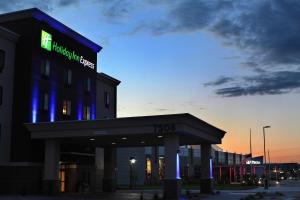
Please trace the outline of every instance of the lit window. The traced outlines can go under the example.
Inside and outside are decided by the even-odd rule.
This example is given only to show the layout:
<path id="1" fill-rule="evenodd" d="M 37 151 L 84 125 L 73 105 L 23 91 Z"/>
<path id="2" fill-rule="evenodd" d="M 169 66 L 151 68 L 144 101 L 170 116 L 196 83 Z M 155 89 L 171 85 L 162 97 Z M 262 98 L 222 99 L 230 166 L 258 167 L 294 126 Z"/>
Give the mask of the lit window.
<path id="1" fill-rule="evenodd" d="M 146 163 L 146 171 L 147 175 L 151 175 L 151 162 L 150 158 L 147 158 Z"/>
<path id="2" fill-rule="evenodd" d="M 86 92 L 90 92 L 91 90 L 91 79 L 89 78 L 88 77 L 85 81 L 85 90 Z"/>
<path id="3" fill-rule="evenodd" d="M 90 107 L 88 106 L 84 106 L 83 111 L 83 119 L 86 120 L 90 120 Z"/>
<path id="4" fill-rule="evenodd" d="M 41 63 L 41 74 L 44 76 L 49 77 L 50 75 L 50 61 L 48 60 L 42 60 Z"/>
<path id="5" fill-rule="evenodd" d="M 2 86 L 0 86 L 0 105 L 2 105 L 2 102 L 3 90 Z"/>
<path id="6" fill-rule="evenodd" d="M 67 100 L 64 100 L 63 103 L 63 107 L 62 111 L 63 115 L 67 115 L 70 116 L 71 114 L 71 101 Z"/>
<path id="7" fill-rule="evenodd" d="M 67 82 L 70 86 L 72 83 L 72 72 L 69 68 L 68 73 Z"/>
<path id="8" fill-rule="evenodd" d="M 72 70 L 68 69 L 69 70 L 65 70 L 64 77 L 65 82 L 67 85 L 71 85 L 72 83 Z"/>
<path id="9" fill-rule="evenodd" d="M 5 62 L 5 51 L 0 49 L 0 73 L 3 71 Z"/>
<path id="10" fill-rule="evenodd" d="M 104 95 L 105 107 L 108 108 L 109 108 L 110 102 L 110 94 L 107 92 L 105 92 Z"/>
<path id="11" fill-rule="evenodd" d="M 43 96 L 42 103 L 43 101 L 43 105 L 42 108 L 44 111 L 48 111 L 49 107 L 49 96 L 46 92 Z"/>

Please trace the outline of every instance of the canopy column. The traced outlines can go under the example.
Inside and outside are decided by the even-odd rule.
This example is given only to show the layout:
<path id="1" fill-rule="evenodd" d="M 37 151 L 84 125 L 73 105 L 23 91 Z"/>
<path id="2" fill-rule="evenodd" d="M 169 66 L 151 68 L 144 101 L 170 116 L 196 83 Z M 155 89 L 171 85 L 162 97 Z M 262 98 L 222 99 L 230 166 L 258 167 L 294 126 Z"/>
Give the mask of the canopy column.
<path id="1" fill-rule="evenodd" d="M 43 188 L 43 192 L 48 195 L 55 195 L 59 193 L 60 192 L 59 173 L 59 169 L 60 149 L 60 145 L 58 140 L 52 139 L 47 139 L 45 142 L 45 154 L 44 169 Z"/>
<path id="2" fill-rule="evenodd" d="M 179 156 L 177 156 L 179 144 L 179 136 L 175 134 L 173 135 L 174 134 L 170 135 L 166 135 L 164 140 L 165 154 L 165 168 L 164 189 L 164 197 L 167 199 L 177 199 L 180 197 L 181 187 L 181 182 L 179 172 Z"/>

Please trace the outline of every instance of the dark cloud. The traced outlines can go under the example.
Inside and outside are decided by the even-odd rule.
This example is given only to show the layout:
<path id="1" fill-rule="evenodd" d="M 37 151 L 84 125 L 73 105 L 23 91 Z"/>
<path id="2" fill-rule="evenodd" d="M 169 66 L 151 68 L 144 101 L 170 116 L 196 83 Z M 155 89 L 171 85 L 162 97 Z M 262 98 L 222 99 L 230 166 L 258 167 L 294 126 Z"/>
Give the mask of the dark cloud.
<path id="1" fill-rule="evenodd" d="M 163 108 L 157 108 L 159 109 L 155 109 L 160 112 L 171 111 L 171 109 Z"/>
<path id="2" fill-rule="evenodd" d="M 110 22 L 119 22 L 125 20 L 122 18 L 125 18 L 130 15 L 129 14 L 131 8 L 132 2 L 127 0 L 98 0 L 99 5 L 101 12 L 101 16 L 103 16 L 107 20 Z"/>
<path id="3" fill-rule="evenodd" d="M 26 0 L 22 1 L 18 0 L 0 0 L 0 11 L 5 12 L 9 12 L 14 11 L 36 7 L 42 10 L 47 11 L 51 11 L 53 8 L 53 4 L 51 4 L 55 1 L 46 1 L 30 0 Z"/>
<path id="4" fill-rule="evenodd" d="M 170 8 L 164 18 L 151 24 L 145 24 L 145 21 L 139 25 L 140 29 L 149 29 L 155 34 L 162 34 L 178 32 L 195 32 L 203 30 L 207 30 L 213 33 L 223 39 L 224 44 L 235 46 L 246 51 L 250 54 L 250 59 L 255 59 L 255 61 L 251 60 L 247 62 L 259 62 L 260 66 L 265 66 L 271 64 L 299 64 L 300 60 L 300 1 L 292 0 L 254 0 L 250 1 L 242 0 L 238 1 L 196 0 L 187 0 L 183 1 L 174 1 L 175 3 L 170 4 Z M 152 2 L 156 5 L 159 4 L 154 0 L 149 0 Z M 162 1 L 165 3 L 171 1 Z"/>
<path id="5" fill-rule="evenodd" d="M 210 82 L 204 84 L 204 86 L 217 86 L 221 85 L 234 81 L 234 78 L 230 77 L 219 77 L 217 80 Z"/>
<path id="6" fill-rule="evenodd" d="M 209 31 L 222 40 L 223 44 L 233 46 L 243 51 L 248 55 L 247 59 L 240 63 L 240 67 L 247 67 L 257 74 L 249 77 L 235 77 L 234 79 L 229 77 L 223 77 L 205 84 L 205 86 L 223 86 L 223 88 L 217 90 L 216 94 L 221 96 L 228 97 L 247 95 L 271 95 L 288 93 L 300 89 L 299 79 L 300 51 L 300 1 L 294 0 L 254 0 L 250 1 L 246 0 L 233 1 L 201 0 L 188 0 L 184 1 L 175 1 L 170 8 L 168 14 L 154 25 L 142 25 L 142 29 L 146 29 L 150 30 L 155 34 L 180 33 L 204 31 Z M 236 80 L 239 80 L 238 85 Z"/>
<path id="7" fill-rule="evenodd" d="M 219 89 L 216 92 L 216 94 L 225 97 L 233 97 L 251 95 L 269 95 L 282 94 L 289 93 L 294 91 L 298 91 L 300 87 L 300 71 L 280 71 L 276 72 L 266 72 L 253 76 L 243 77 L 241 83 L 236 83 L 232 86 Z"/>
<path id="8" fill-rule="evenodd" d="M 59 0 L 58 3 L 59 6 L 65 7 L 66 6 L 70 6 L 74 4 L 78 4 L 79 2 L 79 0 Z"/>

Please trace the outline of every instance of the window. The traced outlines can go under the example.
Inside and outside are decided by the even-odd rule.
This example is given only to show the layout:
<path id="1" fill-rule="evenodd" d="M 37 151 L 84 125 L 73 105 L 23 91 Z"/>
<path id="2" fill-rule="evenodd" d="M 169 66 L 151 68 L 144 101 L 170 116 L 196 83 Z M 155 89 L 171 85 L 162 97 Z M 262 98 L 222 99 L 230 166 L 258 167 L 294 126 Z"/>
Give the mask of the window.
<path id="1" fill-rule="evenodd" d="M 68 69 L 66 69 L 64 73 L 64 80 L 67 85 L 71 85 L 72 83 L 72 70 Z"/>
<path id="2" fill-rule="evenodd" d="M 3 71 L 5 63 L 5 51 L 0 49 L 0 73 Z"/>
<path id="3" fill-rule="evenodd" d="M 71 101 L 67 100 L 64 100 L 63 103 L 63 107 L 62 111 L 63 115 L 67 115 L 70 116 L 71 114 Z"/>
<path id="4" fill-rule="evenodd" d="M 88 78 L 85 80 L 84 87 L 86 92 L 90 92 L 91 90 L 91 80 L 92 79 Z"/>
<path id="5" fill-rule="evenodd" d="M 51 76 L 50 75 L 50 61 L 48 60 L 42 60 L 41 63 L 41 75 L 47 77 Z"/>
<path id="6" fill-rule="evenodd" d="M 0 105 L 2 105 L 2 102 L 3 90 L 2 86 L 0 86 Z"/>
<path id="7" fill-rule="evenodd" d="M 107 108 L 109 108 L 110 102 L 110 96 L 109 92 L 105 92 L 104 95 L 104 100 L 106 109 Z"/>
<path id="8" fill-rule="evenodd" d="M 84 106 L 83 111 L 83 119 L 86 120 L 90 120 L 90 107 L 88 106 Z"/>
<path id="9" fill-rule="evenodd" d="M 41 108 L 42 110 L 47 111 L 49 110 L 49 97 L 48 93 L 44 93 L 41 100 L 42 103 Z"/>

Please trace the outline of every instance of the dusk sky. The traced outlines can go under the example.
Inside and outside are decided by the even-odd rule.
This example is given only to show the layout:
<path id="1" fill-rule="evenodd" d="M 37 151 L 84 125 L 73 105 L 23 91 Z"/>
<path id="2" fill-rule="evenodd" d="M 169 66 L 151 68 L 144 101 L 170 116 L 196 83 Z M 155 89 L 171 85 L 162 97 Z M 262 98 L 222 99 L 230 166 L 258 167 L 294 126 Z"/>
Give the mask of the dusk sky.
<path id="1" fill-rule="evenodd" d="M 271 125 L 266 131 L 266 148 L 269 149 L 271 162 L 300 162 L 300 0 L 258 0 L 248 1 L 180 0 L 57 0 L 50 1 L 28 0 L 0 0 L 0 13 L 10 12 L 33 7 L 37 7 L 76 31 L 104 47 L 98 55 L 98 71 L 103 72 L 122 81 L 118 88 L 118 117 L 179 113 L 190 113 L 226 131 L 221 147 L 226 151 L 241 153 L 249 153 L 249 133 L 251 127 L 254 156 L 263 155 L 263 143 L 262 126 Z"/>

